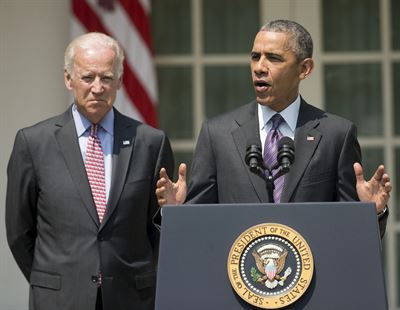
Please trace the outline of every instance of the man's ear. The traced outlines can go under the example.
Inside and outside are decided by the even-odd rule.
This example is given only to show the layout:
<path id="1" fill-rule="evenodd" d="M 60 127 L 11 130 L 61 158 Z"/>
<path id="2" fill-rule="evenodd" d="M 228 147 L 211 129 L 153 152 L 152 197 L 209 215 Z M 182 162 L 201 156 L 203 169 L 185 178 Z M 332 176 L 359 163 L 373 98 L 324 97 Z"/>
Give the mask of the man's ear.
<path id="1" fill-rule="evenodd" d="M 306 58 L 300 62 L 300 73 L 299 78 L 302 80 L 306 78 L 307 76 L 311 74 L 314 66 L 314 63 L 312 58 Z"/>
<path id="2" fill-rule="evenodd" d="M 72 88 L 72 79 L 70 73 L 69 74 L 65 68 L 64 71 L 64 80 L 66 87 L 68 90 L 72 90 L 73 86 Z"/>

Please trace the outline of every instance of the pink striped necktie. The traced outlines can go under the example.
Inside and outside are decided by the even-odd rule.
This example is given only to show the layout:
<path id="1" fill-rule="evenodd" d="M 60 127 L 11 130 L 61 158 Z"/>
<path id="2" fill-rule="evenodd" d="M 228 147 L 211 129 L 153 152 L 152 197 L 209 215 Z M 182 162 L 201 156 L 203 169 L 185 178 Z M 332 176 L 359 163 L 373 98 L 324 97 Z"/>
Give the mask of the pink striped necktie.
<path id="1" fill-rule="evenodd" d="M 277 113 L 271 119 L 272 123 L 272 127 L 268 133 L 265 141 L 264 150 L 264 161 L 265 165 L 269 168 L 273 167 L 277 162 L 277 149 L 279 140 L 282 138 L 282 134 L 278 128 L 284 121 L 283 117 Z M 284 183 L 284 178 L 285 177 L 281 176 L 274 181 L 275 188 L 273 194 L 274 198 L 274 202 L 279 203 Z M 272 175 L 275 176 L 279 170 L 279 168 L 272 171 Z"/>
<path id="2" fill-rule="evenodd" d="M 102 149 L 100 140 L 97 135 L 99 126 L 95 124 L 91 126 L 89 137 L 87 142 L 86 155 L 85 165 L 88 178 L 92 193 L 93 198 L 96 208 L 100 223 L 102 222 L 105 213 L 106 207 L 106 193 L 105 178 L 104 157 Z"/>

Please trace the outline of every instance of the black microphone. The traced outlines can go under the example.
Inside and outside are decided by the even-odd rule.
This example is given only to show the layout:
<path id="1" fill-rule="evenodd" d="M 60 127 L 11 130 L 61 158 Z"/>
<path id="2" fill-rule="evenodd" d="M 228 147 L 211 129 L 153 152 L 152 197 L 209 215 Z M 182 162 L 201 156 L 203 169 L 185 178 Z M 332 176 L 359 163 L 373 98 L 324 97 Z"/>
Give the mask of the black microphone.
<path id="1" fill-rule="evenodd" d="M 246 149 L 245 161 L 246 163 L 249 167 L 252 172 L 257 173 L 260 169 L 260 167 L 263 167 L 263 160 L 261 146 L 259 141 L 255 139 L 253 140 L 249 140 L 248 145 Z"/>
<path id="2" fill-rule="evenodd" d="M 289 167 L 294 163 L 295 157 L 295 152 L 294 141 L 289 137 L 285 136 L 280 139 L 278 143 L 278 147 L 277 160 L 278 164 L 282 167 L 282 169 L 285 173 L 289 171 Z"/>

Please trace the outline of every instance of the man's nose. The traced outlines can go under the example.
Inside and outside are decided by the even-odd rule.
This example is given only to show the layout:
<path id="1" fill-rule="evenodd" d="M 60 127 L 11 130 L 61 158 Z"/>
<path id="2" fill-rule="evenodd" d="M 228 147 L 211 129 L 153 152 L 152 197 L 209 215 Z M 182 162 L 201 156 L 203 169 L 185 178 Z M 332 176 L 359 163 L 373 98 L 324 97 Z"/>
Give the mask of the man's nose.
<path id="1" fill-rule="evenodd" d="M 97 77 L 93 80 L 92 87 L 92 91 L 95 93 L 100 93 L 104 90 L 104 86 L 100 78 L 98 77 Z"/>
<path id="2" fill-rule="evenodd" d="M 267 61 L 265 59 L 261 58 L 256 62 L 254 69 L 255 71 L 255 73 L 259 74 L 268 73 L 269 70 Z"/>

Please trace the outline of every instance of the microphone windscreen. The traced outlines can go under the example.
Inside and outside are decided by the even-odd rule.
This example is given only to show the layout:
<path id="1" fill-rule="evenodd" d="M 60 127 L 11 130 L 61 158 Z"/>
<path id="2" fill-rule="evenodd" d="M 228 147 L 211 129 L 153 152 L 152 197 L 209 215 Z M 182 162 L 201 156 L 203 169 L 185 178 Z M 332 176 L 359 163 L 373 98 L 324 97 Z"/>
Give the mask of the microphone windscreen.
<path id="1" fill-rule="evenodd" d="M 295 159 L 295 152 L 294 141 L 289 137 L 285 136 L 280 139 L 278 143 L 278 147 L 277 160 L 280 165 L 285 169 L 288 169 L 289 166 L 294 163 Z"/>
<path id="2" fill-rule="evenodd" d="M 293 139 L 292 139 L 289 137 L 285 136 L 281 138 L 278 143 L 278 149 L 279 149 L 285 145 L 285 146 L 294 150 L 294 143 Z"/>
<path id="3" fill-rule="evenodd" d="M 250 167 L 251 171 L 253 168 L 255 172 L 261 164 L 262 162 L 262 151 L 259 139 L 249 139 L 247 145 L 245 159 L 246 164 Z"/>

